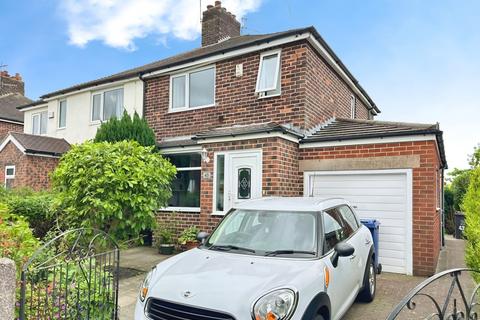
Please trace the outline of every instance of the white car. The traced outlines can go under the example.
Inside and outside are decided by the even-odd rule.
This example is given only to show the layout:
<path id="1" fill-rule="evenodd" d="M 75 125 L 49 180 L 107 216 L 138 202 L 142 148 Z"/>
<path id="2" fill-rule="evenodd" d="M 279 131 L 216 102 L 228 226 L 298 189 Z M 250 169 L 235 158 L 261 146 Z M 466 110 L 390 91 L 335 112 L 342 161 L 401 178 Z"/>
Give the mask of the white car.
<path id="1" fill-rule="evenodd" d="M 368 303 L 374 299 L 376 284 L 376 272 L 374 262 L 374 247 L 370 231 L 360 223 L 355 213 L 344 199 L 290 198 L 264 198 L 240 203 L 228 213 L 211 235 L 200 233 L 199 237 L 203 244 L 196 248 L 178 255 L 158 264 L 148 275 L 142 285 L 135 312 L 135 319 L 168 320 L 172 319 L 197 320 L 250 320 L 300 319 L 305 320 L 339 319 L 343 316 L 358 296 Z"/>

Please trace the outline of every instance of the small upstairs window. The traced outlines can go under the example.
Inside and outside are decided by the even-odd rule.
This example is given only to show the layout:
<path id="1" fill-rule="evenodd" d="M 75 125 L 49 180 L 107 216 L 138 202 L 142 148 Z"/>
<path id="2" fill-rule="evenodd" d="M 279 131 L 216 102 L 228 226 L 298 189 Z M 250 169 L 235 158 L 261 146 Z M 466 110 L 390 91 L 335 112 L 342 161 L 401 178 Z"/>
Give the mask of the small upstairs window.
<path id="1" fill-rule="evenodd" d="M 124 92 L 122 87 L 117 89 L 111 90 L 93 94 L 92 99 L 92 104 L 91 121 L 106 121 L 113 117 L 120 118 L 124 109 Z"/>
<path id="2" fill-rule="evenodd" d="M 46 111 L 42 111 L 44 112 L 37 113 L 32 115 L 32 134 L 37 135 L 42 135 L 47 133 L 48 112 Z"/>
<path id="3" fill-rule="evenodd" d="M 279 49 L 278 51 L 272 51 L 261 54 L 260 59 L 259 69 L 257 79 L 256 89 L 256 93 L 258 93 L 260 98 L 280 94 L 280 53 Z"/>
<path id="4" fill-rule="evenodd" d="M 66 126 L 66 120 L 67 104 L 66 100 L 62 100 L 61 102 L 60 100 L 58 111 L 58 127 L 59 129 L 67 127 Z"/>

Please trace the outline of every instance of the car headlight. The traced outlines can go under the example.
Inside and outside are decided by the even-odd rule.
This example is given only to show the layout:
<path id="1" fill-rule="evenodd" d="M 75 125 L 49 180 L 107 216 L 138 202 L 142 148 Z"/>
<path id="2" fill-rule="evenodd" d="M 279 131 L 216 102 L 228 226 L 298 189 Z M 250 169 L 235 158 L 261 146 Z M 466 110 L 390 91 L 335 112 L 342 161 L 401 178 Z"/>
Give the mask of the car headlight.
<path id="1" fill-rule="evenodd" d="M 156 267 L 154 267 L 147 275 L 143 282 L 141 287 L 140 290 L 139 298 L 141 302 L 144 302 L 148 294 L 149 289 L 151 280 L 156 269 Z"/>
<path id="2" fill-rule="evenodd" d="M 277 289 L 266 294 L 260 298 L 256 301 L 253 307 L 252 314 L 254 320 L 288 320 L 292 315 L 295 309 L 297 300 L 297 295 L 293 290 L 289 289 Z"/>

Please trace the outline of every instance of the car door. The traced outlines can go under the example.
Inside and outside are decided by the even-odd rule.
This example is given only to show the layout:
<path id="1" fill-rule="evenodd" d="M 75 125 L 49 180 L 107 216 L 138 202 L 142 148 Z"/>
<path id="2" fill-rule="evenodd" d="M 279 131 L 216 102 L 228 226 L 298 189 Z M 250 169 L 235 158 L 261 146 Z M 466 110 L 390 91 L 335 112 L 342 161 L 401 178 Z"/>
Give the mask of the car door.
<path id="1" fill-rule="evenodd" d="M 340 257 L 335 268 L 331 262 L 331 258 L 334 253 L 334 248 L 337 243 L 344 241 L 352 245 L 354 245 L 348 237 L 352 234 L 349 227 L 344 224 L 339 208 L 333 208 L 323 212 L 322 216 L 323 220 L 323 251 L 326 255 L 325 263 L 330 273 L 330 283 L 327 289 L 327 293 L 330 298 L 331 304 L 332 319 L 338 319 L 347 311 L 355 298 L 358 290 L 358 281 L 356 273 L 355 260 L 355 254 L 350 257 Z"/>
<path id="2" fill-rule="evenodd" d="M 338 208 L 347 231 L 350 235 L 348 241 L 355 249 L 355 253 L 352 257 L 352 267 L 355 270 L 352 270 L 356 276 L 358 286 L 356 288 L 358 291 L 363 284 L 363 278 L 365 270 L 365 261 L 367 258 L 368 252 L 366 252 L 365 236 L 360 228 L 359 222 L 351 208 L 346 205 L 343 205 Z"/>

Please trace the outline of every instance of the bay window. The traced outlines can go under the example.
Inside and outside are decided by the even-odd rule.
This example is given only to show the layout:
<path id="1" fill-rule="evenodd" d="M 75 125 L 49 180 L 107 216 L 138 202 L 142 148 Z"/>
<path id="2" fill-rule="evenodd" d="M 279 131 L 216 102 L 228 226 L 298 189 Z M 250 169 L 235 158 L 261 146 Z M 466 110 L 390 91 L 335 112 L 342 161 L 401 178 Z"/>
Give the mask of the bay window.
<path id="1" fill-rule="evenodd" d="M 183 211 L 199 211 L 200 207 L 200 194 L 201 172 L 201 155 L 198 153 L 184 153 L 180 154 L 165 154 L 164 157 L 168 159 L 177 169 L 177 173 L 175 178 L 172 183 L 172 196 L 168 203 L 168 209 Z"/>
<path id="2" fill-rule="evenodd" d="M 280 94 L 280 53 L 282 53 L 278 50 L 276 51 L 272 51 L 261 54 L 260 58 L 259 69 L 257 78 L 256 91 L 259 95 L 260 98 Z"/>
<path id="3" fill-rule="evenodd" d="M 203 107 L 213 106 L 215 102 L 215 67 L 206 67 L 208 68 L 199 69 L 184 73 L 171 76 L 170 83 L 170 111 L 179 111 Z"/>
<path id="4" fill-rule="evenodd" d="M 47 133 L 48 113 L 47 111 L 43 111 L 32 115 L 32 134 L 37 135 L 42 135 Z"/>
<path id="5" fill-rule="evenodd" d="M 91 121 L 106 121 L 113 117 L 120 118 L 124 109 L 123 98 L 124 100 L 124 93 L 123 88 L 115 89 L 97 93 L 92 94 L 92 104 Z"/>

